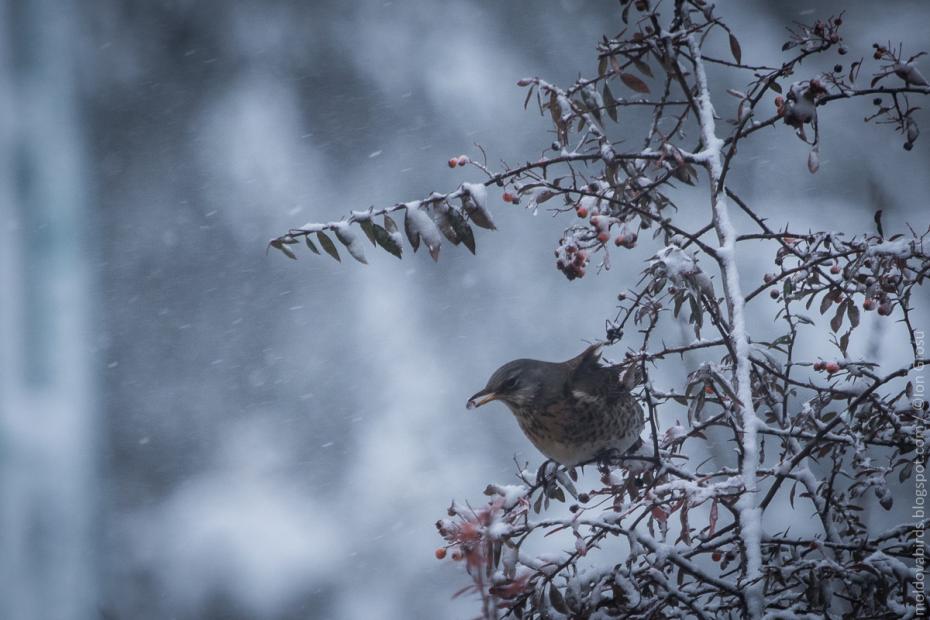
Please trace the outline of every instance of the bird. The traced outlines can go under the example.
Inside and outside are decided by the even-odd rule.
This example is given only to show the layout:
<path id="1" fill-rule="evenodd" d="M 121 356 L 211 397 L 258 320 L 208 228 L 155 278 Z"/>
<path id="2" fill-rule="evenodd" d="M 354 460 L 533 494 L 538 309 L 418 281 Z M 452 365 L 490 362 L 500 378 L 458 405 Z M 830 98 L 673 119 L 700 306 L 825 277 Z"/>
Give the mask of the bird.
<path id="1" fill-rule="evenodd" d="M 466 409 L 473 409 L 494 401 L 500 401 L 510 409 L 524 434 L 545 457 L 567 467 L 571 467 L 604 458 L 609 455 L 622 455 L 641 443 L 639 439 L 644 427 L 643 410 L 629 390 L 637 379 L 636 372 L 629 372 L 621 379 L 619 366 L 603 366 L 600 359 L 604 342 L 589 345 L 579 356 L 560 363 L 528 359 L 519 359 L 508 362 L 494 372 L 484 388 L 467 400 Z"/>

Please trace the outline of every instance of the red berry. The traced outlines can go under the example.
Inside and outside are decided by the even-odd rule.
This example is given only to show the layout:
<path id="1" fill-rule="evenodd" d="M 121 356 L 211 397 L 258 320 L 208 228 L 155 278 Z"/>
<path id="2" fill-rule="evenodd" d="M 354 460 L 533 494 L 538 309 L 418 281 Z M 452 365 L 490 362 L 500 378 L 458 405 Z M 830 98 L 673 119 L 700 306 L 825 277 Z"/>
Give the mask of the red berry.
<path id="1" fill-rule="evenodd" d="M 773 299 L 778 299 L 779 295 L 779 293 L 777 290 L 773 289 L 770 292 L 770 297 Z"/>
<path id="2" fill-rule="evenodd" d="M 775 277 L 773 274 L 767 273 L 765 274 L 764 275 L 763 280 L 765 284 L 769 284 L 773 281 L 774 281 Z"/>
<path id="3" fill-rule="evenodd" d="M 871 311 L 875 309 L 876 305 L 876 301 L 872 298 L 866 298 L 862 304 L 863 309 L 867 311 Z"/>
<path id="4" fill-rule="evenodd" d="M 459 561 L 463 559 L 463 555 L 460 550 L 456 549 L 452 554 L 451 556 L 452 560 L 457 561 Z"/>
<path id="5" fill-rule="evenodd" d="M 504 202 L 510 203 L 514 201 L 514 195 L 509 192 L 504 192 L 503 197 Z"/>
<path id="6" fill-rule="evenodd" d="M 834 264 L 831 268 L 830 270 L 831 274 L 836 275 L 840 273 L 841 271 L 839 265 Z"/>
<path id="7" fill-rule="evenodd" d="M 588 214 L 588 211 L 586 207 L 580 206 L 576 209 L 576 213 L 579 218 L 586 218 Z"/>
<path id="8" fill-rule="evenodd" d="M 712 554 L 712 560 L 715 562 L 720 562 L 722 558 L 722 553 L 719 551 L 714 551 Z"/>
<path id="9" fill-rule="evenodd" d="M 878 314 L 882 316 L 887 316 L 891 314 L 893 307 L 891 303 L 886 302 L 879 305 L 878 310 Z"/>
<path id="10" fill-rule="evenodd" d="M 625 238 L 623 234 L 621 234 L 616 237 L 614 242 L 616 246 L 620 246 L 624 244 L 625 242 Z"/>
<path id="11" fill-rule="evenodd" d="M 577 249 L 574 245 L 570 245 L 565 248 L 566 253 L 570 254 L 575 253 Z"/>
<path id="12" fill-rule="evenodd" d="M 457 159 L 455 158 L 450 158 L 448 161 L 448 166 L 451 168 L 455 168 L 457 165 Z"/>
<path id="13" fill-rule="evenodd" d="M 463 166 L 470 162 L 470 159 L 466 156 L 463 155 L 458 157 L 457 162 L 458 166 Z"/>
<path id="14" fill-rule="evenodd" d="M 840 370 L 840 366 L 836 361 L 825 362 L 824 368 L 828 373 L 832 374 Z"/>
<path id="15" fill-rule="evenodd" d="M 603 244 L 606 243 L 609 239 L 609 234 L 605 231 L 601 231 L 597 236 L 598 241 Z"/>
<path id="16" fill-rule="evenodd" d="M 441 560 L 445 558 L 447 553 L 446 549 L 442 547 L 440 547 L 435 550 L 435 555 L 436 559 Z"/>
<path id="17" fill-rule="evenodd" d="M 823 361 L 819 361 L 814 363 L 813 368 L 814 371 L 819 372 L 825 369 L 825 364 Z"/>

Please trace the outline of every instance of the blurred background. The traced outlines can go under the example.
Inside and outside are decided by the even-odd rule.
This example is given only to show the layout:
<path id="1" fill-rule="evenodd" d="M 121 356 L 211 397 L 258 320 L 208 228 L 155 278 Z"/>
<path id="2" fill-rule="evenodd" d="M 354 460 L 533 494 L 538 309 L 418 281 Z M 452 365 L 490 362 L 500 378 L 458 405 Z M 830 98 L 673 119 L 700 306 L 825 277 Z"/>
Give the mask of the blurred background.
<path id="1" fill-rule="evenodd" d="M 524 113 L 517 78 L 535 75 L 564 84 L 595 72 L 594 43 L 621 28 L 616 1 L 435 2 L 0 0 L 0 617 L 14 619 L 101 618 L 467 618 L 476 613 L 475 601 L 450 596 L 468 582 L 460 566 L 434 560 L 435 523 L 453 497 L 478 503 L 488 481 L 512 482 L 517 459 L 540 460 L 502 405 L 465 413 L 465 401 L 500 363 L 518 357 L 565 360 L 602 334 L 620 291 L 635 284 L 655 241 L 615 255 L 613 270 L 570 283 L 552 266 L 551 252 L 565 223 L 492 200 L 499 231 L 479 233 L 477 256 L 446 246 L 437 265 L 421 252 L 402 261 L 370 248 L 368 266 L 301 253 L 297 263 L 264 251 L 269 238 L 308 221 L 336 219 L 350 210 L 417 198 L 479 177 L 446 167 L 447 158 L 485 146 L 492 161 L 536 158 L 551 140 L 547 124 L 532 108 Z M 807 148 L 782 124 L 748 141 L 729 183 L 777 225 L 871 231 L 873 210 L 885 208 L 885 230 L 927 227 L 930 149 L 923 137 L 909 154 L 891 128 L 862 124 L 869 101 L 834 104 L 822 119 L 821 172 L 806 172 Z M 872 41 L 904 41 L 909 53 L 930 47 L 930 5 L 920 2 L 756 2 L 722 3 L 720 11 L 740 37 L 745 62 L 778 63 L 786 25 L 846 10 L 847 56 L 805 66 L 810 73 L 869 54 Z M 901 361 L 907 354 L 870 312 L 853 350 L 881 361 Z M 695 191 L 678 203 L 685 222 L 707 221 L 706 195 Z M 772 259 L 763 249 L 746 254 L 745 286 L 755 283 Z M 658 367 L 653 382 L 676 386 L 696 360 Z M 772 317 L 764 311 L 750 328 L 757 337 L 773 333 Z M 614 134 L 640 140 L 635 115 Z M 637 341 L 633 334 L 606 354 L 617 359 Z M 686 337 L 673 322 L 662 336 L 672 343 Z M 717 109 L 731 118 L 736 99 L 722 98 Z M 744 85 L 715 73 L 720 88 Z M 827 354 L 814 338 L 805 354 Z M 807 515 L 786 512 L 803 530 Z M 664 425 L 682 416 L 671 409 Z"/>

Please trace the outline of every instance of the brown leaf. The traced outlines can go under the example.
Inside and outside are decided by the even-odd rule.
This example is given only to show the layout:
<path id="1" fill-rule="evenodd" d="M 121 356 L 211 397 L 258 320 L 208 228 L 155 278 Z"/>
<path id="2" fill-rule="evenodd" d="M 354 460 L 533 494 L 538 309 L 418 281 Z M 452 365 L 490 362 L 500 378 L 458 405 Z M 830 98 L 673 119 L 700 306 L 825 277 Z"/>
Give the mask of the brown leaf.
<path id="1" fill-rule="evenodd" d="M 737 64 L 741 64 L 741 48 L 739 43 L 736 37 L 731 33 L 729 35 L 729 40 L 730 50 Z"/>
<path id="2" fill-rule="evenodd" d="M 645 82 L 633 74 L 621 72 L 620 74 L 620 78 L 626 86 L 635 91 L 641 93 L 649 93 L 650 89 Z"/>

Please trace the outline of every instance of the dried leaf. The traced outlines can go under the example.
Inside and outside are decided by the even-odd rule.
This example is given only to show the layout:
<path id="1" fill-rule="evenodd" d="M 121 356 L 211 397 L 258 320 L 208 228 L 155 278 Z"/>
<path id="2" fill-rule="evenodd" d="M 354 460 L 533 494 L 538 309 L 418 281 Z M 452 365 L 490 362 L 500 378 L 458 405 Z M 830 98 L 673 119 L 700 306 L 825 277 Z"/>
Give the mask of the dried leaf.
<path id="1" fill-rule="evenodd" d="M 269 245 L 277 249 L 283 253 L 289 258 L 297 261 L 297 257 L 294 252 L 287 247 L 287 244 L 283 243 L 280 239 L 275 239 Z"/>
<path id="2" fill-rule="evenodd" d="M 336 260 L 341 262 L 341 259 L 335 245 L 328 235 L 321 231 L 317 232 L 317 237 L 320 244 L 324 251 Z"/>
<path id="3" fill-rule="evenodd" d="M 315 244 L 311 240 L 309 235 L 306 235 L 304 238 L 307 246 L 313 253 L 318 255 L 320 253 Z"/>
<path id="4" fill-rule="evenodd" d="M 620 78 L 626 86 L 635 91 L 641 93 L 649 93 L 650 89 L 643 80 L 633 74 L 622 72 L 620 74 Z"/>
<path id="5" fill-rule="evenodd" d="M 741 48 L 739 43 L 736 37 L 731 33 L 729 35 L 729 40 L 730 50 L 737 64 L 741 64 Z"/>
<path id="6" fill-rule="evenodd" d="M 816 173 L 819 169 L 820 162 L 819 159 L 819 146 L 815 146 L 810 150 L 807 163 L 808 169 L 812 174 Z"/>

